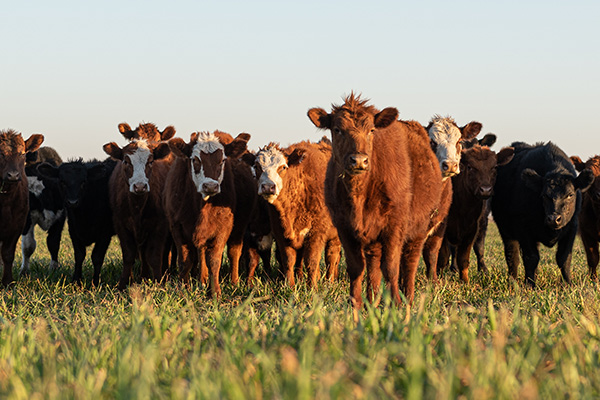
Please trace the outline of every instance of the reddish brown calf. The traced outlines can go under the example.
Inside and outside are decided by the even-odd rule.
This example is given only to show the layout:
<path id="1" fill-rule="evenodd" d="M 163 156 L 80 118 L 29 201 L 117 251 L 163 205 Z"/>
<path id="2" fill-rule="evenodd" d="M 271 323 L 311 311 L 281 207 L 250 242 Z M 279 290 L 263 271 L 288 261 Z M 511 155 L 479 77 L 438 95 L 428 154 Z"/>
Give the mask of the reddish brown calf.
<path id="1" fill-rule="evenodd" d="M 325 188 L 326 202 L 344 248 L 350 280 L 350 296 L 355 308 L 362 305 L 362 281 L 366 267 L 368 280 L 367 298 L 371 301 L 377 298 L 382 274 L 396 303 L 400 303 L 399 282 L 408 301 L 412 302 L 414 295 L 414 281 L 418 262 L 433 214 L 439 206 L 442 186 L 438 162 L 430 148 L 428 134 L 421 125 L 412 121 L 397 121 L 398 111 L 393 107 L 380 111 L 352 93 L 341 106 L 334 105 L 330 114 L 320 107 L 308 110 L 309 119 L 319 128 L 331 130 L 333 153 L 327 168 Z"/>
<path id="2" fill-rule="evenodd" d="M 127 286 L 132 275 L 132 269 L 136 259 L 140 259 L 143 278 L 160 280 L 166 268 L 166 253 L 169 247 L 169 231 L 162 201 L 162 196 L 168 171 L 173 159 L 167 156 L 171 153 L 167 142 L 156 144 L 150 144 L 145 140 L 134 140 L 122 149 L 114 142 L 104 145 L 104 151 L 114 159 L 119 161 L 110 178 L 109 185 L 109 199 L 113 214 L 113 223 L 121 245 L 123 260 L 123 268 L 119 286 L 121 290 Z"/>
<path id="3" fill-rule="evenodd" d="M 26 222 L 29 205 L 29 196 L 28 185 L 25 172 L 25 154 L 38 150 L 44 139 L 43 135 L 37 134 L 31 135 L 25 142 L 20 134 L 12 130 L 2 130 L 0 134 L 0 242 L 0 254 L 4 268 L 2 282 L 5 286 L 13 282 L 12 269 L 17 242 L 23 231 Z"/>
<path id="4" fill-rule="evenodd" d="M 469 282 L 468 271 L 470 253 L 477 235 L 480 217 L 485 211 L 486 202 L 492 195 L 496 177 L 497 166 L 505 165 L 512 160 L 515 150 L 511 147 L 503 148 L 498 154 L 486 147 L 477 145 L 464 151 L 461 158 L 461 173 L 452 178 L 453 190 L 452 202 L 448 216 L 444 241 L 440 250 L 437 267 L 440 274 L 448 263 L 450 252 L 450 246 L 456 247 L 457 264 L 461 281 Z"/>
<path id="5" fill-rule="evenodd" d="M 134 130 L 126 123 L 120 123 L 118 126 L 119 131 L 127 140 L 144 139 L 152 143 L 169 140 L 174 136 L 176 132 L 174 126 L 167 126 L 161 133 L 154 123 L 142 123 Z"/>
<path id="6" fill-rule="evenodd" d="M 599 243 L 600 239 L 600 156 L 596 155 L 588 159 L 585 163 L 577 156 L 570 157 L 577 171 L 581 172 L 586 169 L 592 170 L 594 176 L 594 180 L 591 187 L 583 194 L 582 207 L 579 217 L 579 233 L 583 243 L 586 255 L 590 277 L 597 280 L 597 268 L 600 258 L 598 241 Z"/>

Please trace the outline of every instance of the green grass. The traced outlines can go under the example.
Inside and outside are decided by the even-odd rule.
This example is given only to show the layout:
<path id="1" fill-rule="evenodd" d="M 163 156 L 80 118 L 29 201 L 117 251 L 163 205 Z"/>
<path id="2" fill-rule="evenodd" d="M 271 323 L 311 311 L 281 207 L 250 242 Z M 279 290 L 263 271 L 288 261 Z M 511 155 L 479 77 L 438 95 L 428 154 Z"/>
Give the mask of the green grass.
<path id="1" fill-rule="evenodd" d="M 551 250 L 543 249 L 536 291 L 508 278 L 501 245 L 495 225 L 491 224 L 486 246 L 489 276 L 478 275 L 472 259 L 469 285 L 462 284 L 455 276 L 445 276 L 436 286 L 429 284 L 420 269 L 413 308 L 393 308 L 386 293 L 379 308 L 366 308 L 355 324 L 348 301 L 348 282 L 344 273 L 339 284 L 322 283 L 318 290 L 310 291 L 302 284 L 294 291 L 278 284 L 260 282 L 252 289 L 243 284 L 235 288 L 225 280 L 221 302 L 207 299 L 205 289 L 196 283 L 187 288 L 174 281 L 163 285 L 139 284 L 122 293 L 115 290 L 121 263 L 117 240 L 111 246 L 102 274 L 103 283 L 98 289 L 90 286 L 92 267 L 86 258 L 83 288 L 69 283 L 73 263 L 69 240 L 65 234 L 59 260 L 64 267 L 51 273 L 47 269 L 49 258 L 42 234 L 38 231 L 38 248 L 33 258 L 31 275 L 0 291 L 0 398 L 29 399 L 62 398 L 181 399 L 204 398 L 302 398 L 441 398 L 507 399 L 524 398 L 597 398 L 600 394 L 600 304 L 597 284 L 587 278 L 587 264 L 578 240 L 573 255 L 573 285 L 563 284 Z"/>

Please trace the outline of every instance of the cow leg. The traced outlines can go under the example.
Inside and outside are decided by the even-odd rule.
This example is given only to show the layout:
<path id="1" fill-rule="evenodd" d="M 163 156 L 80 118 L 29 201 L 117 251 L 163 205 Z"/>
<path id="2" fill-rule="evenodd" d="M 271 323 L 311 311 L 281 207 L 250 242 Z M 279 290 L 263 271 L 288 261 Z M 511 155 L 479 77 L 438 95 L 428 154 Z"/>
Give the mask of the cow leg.
<path id="1" fill-rule="evenodd" d="M 109 247 L 111 238 L 110 237 L 97 242 L 94 246 L 91 256 L 92 262 L 94 269 L 93 279 L 92 281 L 93 285 L 97 286 L 99 285 L 101 270 L 104 261 L 105 255 Z"/>
<path id="2" fill-rule="evenodd" d="M 257 249 L 253 247 L 249 247 L 247 250 L 248 258 L 248 273 L 247 282 L 248 286 L 252 286 L 255 274 L 255 272 L 260 260 L 260 256 Z"/>
<path id="3" fill-rule="evenodd" d="M 2 247 L 1 252 L 1 256 L 3 263 L 4 269 L 3 274 L 2 285 L 6 286 L 10 285 L 14 281 L 13 276 L 12 270 L 14 258 L 16 247 L 18 240 L 18 234 L 17 238 L 10 242 L 5 241 L 0 243 Z"/>
<path id="4" fill-rule="evenodd" d="M 308 271 L 308 285 L 315 289 L 320 279 L 320 264 L 321 258 L 325 245 L 325 238 L 321 236 L 322 237 L 313 237 L 308 241 L 306 242 L 303 254 L 304 262 Z"/>
<path id="5" fill-rule="evenodd" d="M 51 256 L 50 269 L 55 270 L 59 268 L 58 257 L 62 233 L 65 222 L 66 217 L 66 213 L 63 213 L 63 216 L 52 224 L 49 229 L 46 240 L 47 247 L 49 251 Z"/>
<path id="6" fill-rule="evenodd" d="M 470 255 L 472 248 L 472 241 L 465 237 L 465 241 L 457 246 L 456 256 L 460 279 L 467 284 L 469 281 L 468 273 L 469 265 L 469 261 Z"/>
<path id="7" fill-rule="evenodd" d="M 457 258 L 456 251 L 457 253 L 457 248 L 454 244 L 449 244 L 450 260 L 449 271 L 455 274 L 458 270 L 457 262 Z"/>
<path id="8" fill-rule="evenodd" d="M 22 263 L 21 265 L 20 274 L 21 276 L 29 274 L 30 270 L 29 266 L 30 262 L 30 259 L 36 248 L 36 241 L 34 236 L 34 232 L 35 224 L 29 224 L 29 228 L 27 232 L 21 236 Z"/>
<path id="9" fill-rule="evenodd" d="M 473 247 L 477 260 L 477 266 L 479 272 L 487 273 L 488 269 L 485 263 L 484 257 L 485 247 L 485 240 L 488 224 L 488 214 L 484 213 L 480 218 L 478 222 L 478 230 Z"/>
<path id="10" fill-rule="evenodd" d="M 414 289 L 416 273 L 421 252 L 424 244 L 425 238 L 418 238 L 406 242 L 403 248 L 402 255 L 402 260 L 400 264 L 402 271 L 402 290 L 410 305 L 412 303 L 414 296 Z"/>
<path id="11" fill-rule="evenodd" d="M 229 261 L 231 264 L 231 280 L 232 284 L 237 285 L 239 282 L 239 264 L 243 246 L 243 241 L 239 240 L 239 241 L 228 242 L 227 247 L 227 253 Z"/>
<path id="12" fill-rule="evenodd" d="M 156 282 L 156 281 L 160 281 L 163 276 L 163 272 L 164 258 L 164 247 L 165 238 L 155 234 L 156 240 L 150 240 L 145 249 L 144 249 L 146 261 L 151 274 L 151 279 Z"/>
<path id="13" fill-rule="evenodd" d="M 132 272 L 133 268 L 137 255 L 137 250 L 135 242 L 132 237 L 120 235 L 119 238 L 121 246 L 122 251 L 123 267 L 118 287 L 119 290 L 124 290 L 129 284 L 132 277 Z"/>
<path id="14" fill-rule="evenodd" d="M 303 246 L 296 250 L 296 255 L 294 267 L 295 274 L 296 280 L 302 280 L 304 277 L 304 272 L 303 265 L 305 246 Z"/>
<path id="15" fill-rule="evenodd" d="M 437 276 L 441 276 L 448 263 L 450 256 L 450 245 L 448 241 L 444 238 L 440 247 L 438 255 L 437 264 Z"/>
<path id="16" fill-rule="evenodd" d="M 189 284 L 190 278 L 190 273 L 194 265 L 197 265 L 199 256 L 200 254 L 204 259 L 204 252 L 198 249 L 192 245 L 186 244 L 181 244 L 177 246 L 180 278 L 185 284 Z"/>
<path id="17" fill-rule="evenodd" d="M 519 242 L 522 250 L 523 262 L 525 269 L 525 283 L 531 286 L 531 287 L 535 287 L 536 275 L 540 257 L 539 254 L 538 244 L 535 242 Z"/>
<path id="18" fill-rule="evenodd" d="M 285 279 L 290 287 L 293 287 L 295 284 L 295 278 L 294 271 L 296 263 L 297 257 L 297 251 L 290 246 L 278 246 L 280 249 L 282 261 L 282 267 Z"/>
<path id="19" fill-rule="evenodd" d="M 518 277 L 518 268 L 520 263 L 519 254 L 520 248 L 519 241 L 515 240 L 503 238 L 504 252 L 509 274 L 512 278 L 517 279 Z"/>
<path id="20" fill-rule="evenodd" d="M 443 240 L 443 236 L 435 234 L 428 238 L 425 242 L 423 249 L 423 257 L 426 268 L 426 274 L 429 280 L 435 283 L 438 279 L 437 273 L 437 269 L 439 254 L 442 244 Z"/>
<path id="21" fill-rule="evenodd" d="M 593 237 L 591 237 L 586 234 L 582 234 L 581 237 L 586 255 L 590 278 L 594 280 L 597 279 L 597 268 L 600 258 L 598 241 Z"/>
<path id="22" fill-rule="evenodd" d="M 82 267 L 86 254 L 86 247 L 78 240 L 71 237 L 74 253 L 74 262 L 75 262 L 73 275 L 72 280 L 75 284 L 76 283 L 80 284 L 82 279 Z"/>
<path id="23" fill-rule="evenodd" d="M 379 292 L 381 284 L 382 274 L 381 266 L 382 248 L 381 243 L 376 243 L 371 245 L 365 249 L 364 254 L 367 272 L 367 301 L 376 307 L 379 300 Z"/>
<path id="24" fill-rule="evenodd" d="M 381 270 L 386 281 L 386 285 L 392 296 L 392 298 L 397 305 L 401 304 L 401 299 L 399 290 L 401 247 L 396 237 L 394 240 L 387 241 L 382 245 L 381 258 Z M 418 254 L 416 260 L 418 262 L 422 245 L 418 250 Z M 403 280 L 403 284 L 407 282 Z M 415 267 L 415 273 L 416 271 L 416 265 Z"/>
<path id="25" fill-rule="evenodd" d="M 208 293 L 210 297 L 219 299 L 221 296 L 221 291 L 219 279 L 220 270 L 222 262 L 222 257 L 225 246 L 225 241 L 221 242 L 215 240 L 215 242 L 210 246 L 206 248 L 206 254 L 209 271 L 209 288 Z"/>
<path id="26" fill-rule="evenodd" d="M 341 257 L 341 243 L 337 237 L 328 241 L 325 248 L 325 260 L 327 269 L 327 273 L 326 277 L 331 283 L 336 282 L 339 276 L 339 264 Z"/>
<path id="27" fill-rule="evenodd" d="M 572 249 L 576 235 L 577 231 L 576 225 L 572 223 L 571 227 L 559 241 L 557 246 L 556 257 L 556 261 L 561 271 L 563 279 L 567 284 L 571 284 L 571 263 Z"/>

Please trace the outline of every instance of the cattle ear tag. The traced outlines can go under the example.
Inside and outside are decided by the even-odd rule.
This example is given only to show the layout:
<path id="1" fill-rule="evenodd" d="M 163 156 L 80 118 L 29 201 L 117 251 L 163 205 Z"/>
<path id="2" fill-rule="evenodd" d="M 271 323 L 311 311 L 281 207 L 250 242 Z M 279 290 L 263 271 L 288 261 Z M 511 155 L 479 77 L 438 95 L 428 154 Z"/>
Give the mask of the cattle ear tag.
<path id="1" fill-rule="evenodd" d="M 207 196 L 203 196 L 203 199 L 205 202 L 208 201 L 208 200 L 210 196 L 206 195 Z"/>

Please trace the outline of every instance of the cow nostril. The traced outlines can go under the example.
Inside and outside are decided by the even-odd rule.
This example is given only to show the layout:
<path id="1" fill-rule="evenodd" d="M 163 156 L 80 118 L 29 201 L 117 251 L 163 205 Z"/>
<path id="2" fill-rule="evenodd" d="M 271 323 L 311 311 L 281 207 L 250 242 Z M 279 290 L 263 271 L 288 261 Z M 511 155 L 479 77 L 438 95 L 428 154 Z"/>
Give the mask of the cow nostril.
<path id="1" fill-rule="evenodd" d="M 442 164 L 442 169 L 443 171 L 447 171 L 449 169 L 449 165 L 448 163 L 444 161 Z"/>
<path id="2" fill-rule="evenodd" d="M 557 217 L 556 215 L 555 221 L 558 225 L 562 220 L 562 218 L 559 214 Z"/>

